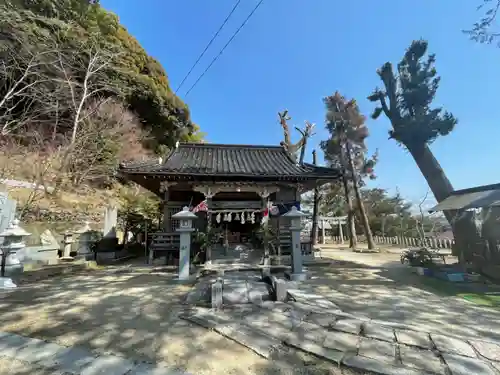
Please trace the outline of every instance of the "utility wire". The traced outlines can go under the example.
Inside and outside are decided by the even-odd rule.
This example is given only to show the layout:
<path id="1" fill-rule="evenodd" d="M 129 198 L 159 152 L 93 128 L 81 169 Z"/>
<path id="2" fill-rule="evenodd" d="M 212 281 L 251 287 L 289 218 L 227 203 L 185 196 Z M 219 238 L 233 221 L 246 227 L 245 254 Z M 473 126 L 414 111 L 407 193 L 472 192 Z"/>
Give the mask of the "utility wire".
<path id="1" fill-rule="evenodd" d="M 176 94 L 190 75 L 201 59 L 215 40 L 226 24 L 237 8 L 241 1 L 242 0 L 238 0 L 217 31 L 211 39 L 190 69 L 179 85 L 175 91 Z"/>
<path id="2" fill-rule="evenodd" d="M 254 8 L 243 22 L 235 32 L 224 46 L 220 51 L 214 58 L 205 70 L 198 78 L 186 93 L 185 96 L 187 96 L 193 89 L 208 71 L 217 60 L 218 59 L 233 40 L 239 32 L 245 25 L 252 16 L 263 2 L 265 0 L 260 0 Z"/>

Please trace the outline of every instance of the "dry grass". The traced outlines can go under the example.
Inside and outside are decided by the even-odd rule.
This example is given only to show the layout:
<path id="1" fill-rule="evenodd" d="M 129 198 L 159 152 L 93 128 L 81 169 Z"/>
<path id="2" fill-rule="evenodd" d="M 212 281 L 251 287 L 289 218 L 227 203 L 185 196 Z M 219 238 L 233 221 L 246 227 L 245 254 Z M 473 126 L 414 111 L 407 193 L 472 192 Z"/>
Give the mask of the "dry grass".
<path id="1" fill-rule="evenodd" d="M 40 191 L 38 197 L 34 203 L 38 208 L 54 211 L 82 212 L 89 213 L 102 213 L 102 207 L 112 202 L 117 202 L 124 187 L 116 183 L 111 189 L 97 189 L 84 185 L 76 187 L 72 187 L 68 185 L 55 194 L 44 194 Z M 20 155 L 8 155 L 0 153 L 0 178 L 11 179 L 29 182 L 33 182 L 37 181 L 37 176 L 41 173 L 40 168 L 41 162 L 36 154 L 29 153 Z M 34 189 L 8 186 L 6 187 L 10 197 L 18 201 L 18 207 L 23 207 L 29 199 Z M 48 188 L 53 187 L 55 172 L 49 170 L 43 177 L 44 181 Z"/>

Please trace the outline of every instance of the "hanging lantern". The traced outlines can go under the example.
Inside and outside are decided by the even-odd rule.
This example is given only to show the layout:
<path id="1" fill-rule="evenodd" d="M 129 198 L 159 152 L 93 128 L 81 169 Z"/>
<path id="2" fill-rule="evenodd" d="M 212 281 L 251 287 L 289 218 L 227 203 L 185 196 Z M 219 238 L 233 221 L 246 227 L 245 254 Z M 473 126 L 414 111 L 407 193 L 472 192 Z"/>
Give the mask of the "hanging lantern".
<path id="1" fill-rule="evenodd" d="M 241 219 L 240 223 L 243 224 L 245 224 L 245 217 L 244 213 L 241 213 Z"/>
<path id="2" fill-rule="evenodd" d="M 216 217 L 216 222 L 219 223 L 221 222 L 221 213 L 218 213 Z"/>
<path id="3" fill-rule="evenodd" d="M 236 213 L 235 218 L 236 221 L 239 221 L 240 219 L 240 217 L 238 213 Z"/>
<path id="4" fill-rule="evenodd" d="M 231 222 L 232 220 L 232 213 L 229 212 L 228 215 L 228 220 L 226 221 Z"/>
<path id="5" fill-rule="evenodd" d="M 255 224 L 255 214 L 256 213 L 252 212 L 250 218 L 251 223 L 254 224 Z"/>

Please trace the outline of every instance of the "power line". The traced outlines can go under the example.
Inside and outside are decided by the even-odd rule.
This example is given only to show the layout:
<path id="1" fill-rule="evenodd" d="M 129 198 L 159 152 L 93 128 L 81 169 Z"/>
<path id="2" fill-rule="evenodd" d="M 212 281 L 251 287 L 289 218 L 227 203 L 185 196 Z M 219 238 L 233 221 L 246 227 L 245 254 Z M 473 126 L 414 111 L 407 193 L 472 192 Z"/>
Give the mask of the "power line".
<path id="1" fill-rule="evenodd" d="M 217 31 L 206 46 L 186 75 L 181 82 L 175 91 L 176 94 L 178 91 L 182 86 L 186 80 L 190 75 L 201 59 L 207 51 L 217 37 L 224 27 L 242 0 L 238 0 Z"/>
<path id="2" fill-rule="evenodd" d="M 214 58 L 205 70 L 198 78 L 195 82 L 186 93 L 185 96 L 187 96 L 193 89 L 217 60 L 218 59 L 233 40 L 239 32 L 245 25 L 259 7 L 263 2 L 265 0 L 260 0 L 254 8 L 240 26 L 220 51 Z"/>

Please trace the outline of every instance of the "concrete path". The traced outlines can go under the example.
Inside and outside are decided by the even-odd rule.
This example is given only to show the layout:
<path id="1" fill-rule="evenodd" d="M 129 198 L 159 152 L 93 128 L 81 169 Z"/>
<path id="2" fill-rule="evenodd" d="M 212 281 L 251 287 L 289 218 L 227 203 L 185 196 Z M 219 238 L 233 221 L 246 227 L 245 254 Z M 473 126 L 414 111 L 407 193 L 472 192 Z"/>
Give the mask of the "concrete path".
<path id="1" fill-rule="evenodd" d="M 49 370 L 54 373 L 85 375 L 188 375 L 187 373 L 161 367 L 152 364 L 142 363 L 137 363 L 121 357 L 110 355 L 97 355 L 83 349 L 75 347 L 66 347 L 40 340 L 9 333 L 4 333 L 0 332 L 0 360 L 2 357 L 16 360 L 24 363 L 26 368 L 30 370 L 29 373 L 39 373 L 44 369 Z M 17 374 L 12 371 L 7 374 Z"/>

